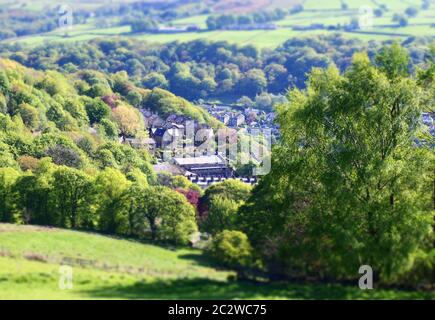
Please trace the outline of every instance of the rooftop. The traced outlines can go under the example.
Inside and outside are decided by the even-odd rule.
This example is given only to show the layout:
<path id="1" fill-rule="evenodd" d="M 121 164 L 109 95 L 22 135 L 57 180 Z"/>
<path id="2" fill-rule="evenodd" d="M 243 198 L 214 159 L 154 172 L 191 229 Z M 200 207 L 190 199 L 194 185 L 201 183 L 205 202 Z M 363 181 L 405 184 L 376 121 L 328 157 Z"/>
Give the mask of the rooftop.
<path id="1" fill-rule="evenodd" d="M 224 160 L 219 156 L 215 155 L 210 155 L 212 156 L 204 156 L 185 158 L 174 158 L 175 165 L 176 164 L 182 166 L 203 165 L 225 164 Z"/>

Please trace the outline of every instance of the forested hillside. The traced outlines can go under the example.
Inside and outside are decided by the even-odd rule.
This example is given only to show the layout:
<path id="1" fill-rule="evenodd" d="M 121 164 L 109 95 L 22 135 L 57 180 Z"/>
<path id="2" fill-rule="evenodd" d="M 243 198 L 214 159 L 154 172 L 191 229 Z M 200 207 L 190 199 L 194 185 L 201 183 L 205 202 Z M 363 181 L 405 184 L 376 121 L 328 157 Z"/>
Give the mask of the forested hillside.
<path id="1" fill-rule="evenodd" d="M 94 71 L 83 71 L 73 74 L 63 75 L 54 71 L 41 72 L 26 68 L 10 60 L 0 60 L 0 221 L 36 224 L 104 231 L 154 240 L 171 241 L 177 243 L 187 243 L 191 234 L 196 230 L 195 211 L 181 191 L 198 190 L 186 179 L 181 177 L 166 187 L 160 185 L 151 165 L 154 161 L 146 149 L 134 149 L 122 141 L 127 137 L 142 137 L 147 135 L 139 107 L 148 107 L 156 111 L 190 114 L 199 121 L 210 118 L 186 101 L 162 90 L 151 91 L 138 88 L 130 83 L 125 74 L 107 75 Z M 149 218 L 142 217 L 145 202 L 148 206 Z M 159 104 L 160 99 L 166 100 L 163 105 Z"/>
<path id="2" fill-rule="evenodd" d="M 79 46 L 75 44 L 50 44 L 31 49 L 27 49 L 20 46 L 4 46 L 2 54 L 32 68 L 45 70 L 52 69 L 62 72 L 71 73 L 84 69 L 89 69 L 113 73 L 125 71 L 136 85 L 148 88 L 160 88 L 169 90 L 175 94 L 191 100 L 218 98 L 225 101 L 236 102 L 244 96 L 255 101 L 266 95 L 266 100 L 274 100 L 274 95 L 283 95 L 290 87 L 304 88 L 308 73 L 313 67 L 325 68 L 334 63 L 342 72 L 350 65 L 353 53 L 366 50 L 372 58 L 382 45 L 375 42 L 368 44 L 358 40 L 348 40 L 339 35 L 333 35 L 291 39 L 275 50 L 262 50 L 250 45 L 240 46 L 224 42 L 214 42 L 200 40 L 184 43 L 177 42 L 161 45 L 128 39 L 103 39 L 90 41 Z M 410 50 L 410 70 L 423 63 L 429 56 L 430 38 L 408 39 L 403 45 Z M 266 108 L 271 109 L 271 104 L 266 104 Z M 246 98 L 240 101 L 246 104 Z"/>

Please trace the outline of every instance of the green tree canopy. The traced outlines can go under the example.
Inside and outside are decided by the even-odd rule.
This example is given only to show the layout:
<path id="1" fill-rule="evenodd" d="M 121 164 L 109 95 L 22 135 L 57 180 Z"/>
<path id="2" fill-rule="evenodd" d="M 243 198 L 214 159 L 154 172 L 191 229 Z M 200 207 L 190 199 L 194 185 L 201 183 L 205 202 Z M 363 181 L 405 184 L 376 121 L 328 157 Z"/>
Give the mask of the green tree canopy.
<path id="1" fill-rule="evenodd" d="M 420 118 L 427 102 L 423 88 L 403 72 L 404 54 L 394 46 L 385 50 L 378 69 L 372 64 L 364 53 L 355 55 L 352 65 L 343 76 L 334 66 L 324 70 L 316 69 L 312 71 L 306 91 L 295 90 L 289 95 L 290 103 L 278 109 L 282 133 L 282 143 L 275 148 L 271 174 L 263 178 L 240 215 L 240 222 L 257 250 L 262 253 L 270 272 L 293 276 L 325 278 L 352 279 L 358 277 L 358 268 L 364 264 L 371 265 L 377 276 L 384 282 L 392 281 L 399 275 L 409 271 L 413 263 L 412 254 L 430 243 L 432 215 L 433 154 L 425 147 L 416 147 L 415 138 L 422 127 Z"/>

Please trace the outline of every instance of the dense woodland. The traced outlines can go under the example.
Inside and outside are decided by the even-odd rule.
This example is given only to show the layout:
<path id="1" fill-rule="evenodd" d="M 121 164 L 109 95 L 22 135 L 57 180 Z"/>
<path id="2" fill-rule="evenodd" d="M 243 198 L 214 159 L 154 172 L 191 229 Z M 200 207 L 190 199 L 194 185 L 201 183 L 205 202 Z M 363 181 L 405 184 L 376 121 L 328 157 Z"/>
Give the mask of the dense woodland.
<path id="1" fill-rule="evenodd" d="M 199 41 L 183 44 L 154 45 L 128 40 L 97 40 L 80 46 L 59 44 L 29 50 L 15 46 L 2 47 L 2 55 L 11 59 L 0 59 L 0 221 L 98 231 L 146 240 L 186 245 L 197 230 L 210 234 L 212 238 L 206 246 L 207 252 L 225 266 L 238 270 L 241 277 L 253 277 L 260 272 L 271 279 L 307 279 L 343 281 L 355 279 L 360 265 L 371 264 L 380 283 L 419 286 L 429 286 L 434 283 L 433 215 L 434 211 L 433 138 L 421 121 L 421 113 L 433 111 L 434 85 L 434 51 L 425 42 L 409 41 L 404 46 L 413 46 L 409 52 L 398 44 L 382 47 L 372 43 L 368 48 L 355 41 L 345 40 L 337 36 L 290 40 L 275 51 L 260 51 L 251 46 L 239 47 L 227 44 Z M 239 182 L 230 180 L 203 191 L 184 178 L 154 174 L 151 164 L 155 160 L 145 151 L 120 143 L 120 138 L 147 136 L 139 109 L 148 108 L 162 115 L 183 114 L 214 127 L 222 126 L 202 109 L 183 98 L 192 99 L 246 95 L 253 99 L 262 92 L 283 93 L 293 87 L 287 96 L 288 102 L 279 105 L 276 110 L 283 137 L 273 150 L 273 169 L 254 189 Z"/>
<path id="2" fill-rule="evenodd" d="M 160 240 L 186 244 L 190 235 L 196 230 L 195 211 L 183 194 L 195 191 L 199 194 L 198 188 L 183 178 L 161 181 L 153 171 L 151 164 L 153 160 L 146 150 L 137 150 L 118 142 L 119 135 L 137 136 L 146 135 L 139 111 L 130 104 L 134 92 L 135 99 L 152 99 L 157 103 L 159 93 L 136 88 L 120 75 L 112 77 L 86 72 L 67 77 L 53 71 L 44 73 L 29 69 L 9 60 L 0 60 L 0 147 L 1 151 L 0 166 L 0 221 L 24 223 L 93 230 L 155 240 Z M 171 99 L 184 101 L 168 93 L 162 93 L 168 104 Z M 148 205 L 149 217 L 144 221 L 144 204 Z M 91 85 L 101 83 L 102 89 Z M 120 92 L 129 88 L 124 97 Z"/>
<path id="3" fill-rule="evenodd" d="M 126 39 L 103 39 L 77 45 L 73 44 L 49 44 L 33 49 L 28 49 L 18 46 L 6 46 L 2 48 L 3 55 L 32 68 L 46 70 L 57 70 L 64 73 L 72 73 L 85 69 L 92 69 L 107 73 L 114 73 L 125 71 L 136 85 L 146 88 L 162 88 L 189 100 L 208 99 L 216 98 L 234 103 L 243 98 L 239 103 L 246 104 L 247 99 L 259 102 L 258 107 L 270 110 L 278 95 L 286 94 L 287 90 L 293 87 L 304 88 L 307 78 L 307 74 L 313 67 L 324 68 L 334 64 L 343 72 L 350 64 L 354 53 L 365 50 L 372 59 L 381 45 L 374 43 L 366 44 L 357 40 L 348 40 L 339 35 L 333 36 L 321 36 L 290 40 L 275 50 L 260 50 L 252 46 L 238 46 L 223 42 L 212 42 L 201 40 L 185 43 L 176 42 L 164 45 L 155 45 L 144 42 Z M 409 67 L 411 71 L 428 59 L 430 39 L 408 39 L 403 45 L 409 49 L 411 59 Z"/>

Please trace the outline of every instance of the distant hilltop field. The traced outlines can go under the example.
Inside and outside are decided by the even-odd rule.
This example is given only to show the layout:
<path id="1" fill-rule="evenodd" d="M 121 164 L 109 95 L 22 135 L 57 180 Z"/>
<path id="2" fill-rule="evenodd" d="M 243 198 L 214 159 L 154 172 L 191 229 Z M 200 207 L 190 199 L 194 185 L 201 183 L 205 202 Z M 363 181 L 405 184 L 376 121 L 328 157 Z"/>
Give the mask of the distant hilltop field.
<path id="1" fill-rule="evenodd" d="M 411 37 L 435 37 L 434 26 L 435 6 L 428 0 L 401 1 L 397 0 L 378 1 L 342 0 L 323 1 L 311 0 L 239 0 L 201 1 L 196 3 L 180 0 L 143 1 L 139 2 L 129 0 L 108 2 L 101 0 L 83 2 L 67 1 L 59 8 L 47 0 L 10 2 L 6 0 L 0 0 L 0 14 L 1 20 L 0 42 L 35 45 L 50 41 L 70 42 L 75 41 L 86 41 L 94 38 L 124 36 L 159 43 L 178 41 L 184 42 L 199 39 L 206 39 L 212 41 L 227 41 L 241 45 L 251 44 L 261 48 L 276 48 L 290 38 L 311 35 L 327 35 L 339 33 L 348 38 L 357 38 L 365 41 L 376 40 L 381 41 L 394 39 L 401 40 Z"/>

